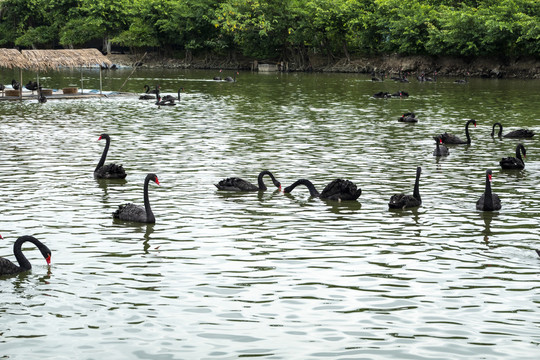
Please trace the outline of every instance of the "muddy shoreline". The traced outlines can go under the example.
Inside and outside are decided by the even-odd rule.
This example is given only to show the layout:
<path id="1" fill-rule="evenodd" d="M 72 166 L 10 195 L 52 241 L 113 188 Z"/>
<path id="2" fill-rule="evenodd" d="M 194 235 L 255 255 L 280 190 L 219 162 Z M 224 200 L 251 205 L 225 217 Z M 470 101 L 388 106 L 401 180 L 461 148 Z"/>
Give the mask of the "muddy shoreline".
<path id="1" fill-rule="evenodd" d="M 482 58 L 468 59 L 452 57 L 409 56 L 389 55 L 375 57 L 360 57 L 330 61 L 325 57 L 310 56 L 310 68 L 300 67 L 293 63 L 283 63 L 283 67 L 290 71 L 338 72 L 345 73 L 379 73 L 383 72 L 388 76 L 398 75 L 400 71 L 414 76 L 424 73 L 428 76 L 433 76 L 435 71 L 441 76 L 462 77 L 467 75 L 471 77 L 494 78 L 540 79 L 540 59 L 530 58 L 521 58 L 502 60 L 495 58 Z M 107 57 L 115 64 L 122 66 L 132 66 L 137 63 L 144 68 L 219 69 L 253 70 L 256 63 L 276 65 L 271 61 L 255 61 L 247 58 L 223 59 L 194 58 L 189 61 L 182 59 L 164 57 L 157 54 L 147 54 L 141 62 L 142 55 L 117 54 L 111 54 Z"/>

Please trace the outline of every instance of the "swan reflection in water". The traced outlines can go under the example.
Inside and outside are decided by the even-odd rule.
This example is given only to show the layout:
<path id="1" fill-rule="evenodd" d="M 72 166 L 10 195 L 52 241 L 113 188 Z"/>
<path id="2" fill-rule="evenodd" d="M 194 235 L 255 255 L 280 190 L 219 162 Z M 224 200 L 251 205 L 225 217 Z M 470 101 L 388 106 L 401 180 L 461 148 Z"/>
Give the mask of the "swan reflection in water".
<path id="1" fill-rule="evenodd" d="M 494 218 L 498 216 L 497 212 L 486 211 L 482 211 L 481 213 L 480 211 L 480 217 L 482 218 L 484 225 L 482 230 L 481 233 L 482 234 L 484 243 L 489 246 L 489 241 L 492 234 L 491 228 L 491 224 Z"/>

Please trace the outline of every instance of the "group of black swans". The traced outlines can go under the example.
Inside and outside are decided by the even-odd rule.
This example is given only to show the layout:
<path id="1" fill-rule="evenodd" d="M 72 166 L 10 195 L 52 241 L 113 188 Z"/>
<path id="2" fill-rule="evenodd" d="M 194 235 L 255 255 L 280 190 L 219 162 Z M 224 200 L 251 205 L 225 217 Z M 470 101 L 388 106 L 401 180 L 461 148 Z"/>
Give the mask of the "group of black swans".
<path id="1" fill-rule="evenodd" d="M 338 201 L 356 201 L 363 191 L 350 180 L 336 179 L 331 182 L 319 193 L 312 182 L 306 179 L 300 179 L 284 189 L 283 193 L 290 193 L 299 185 L 306 186 L 311 196 L 325 200 Z M 125 221 L 144 223 L 155 223 L 155 218 L 150 205 L 148 191 L 150 181 L 160 185 L 157 175 L 150 172 L 145 178 L 143 186 L 143 194 L 144 206 L 137 205 L 130 203 L 119 205 L 118 209 L 112 214 L 113 218 Z M 14 254 L 19 264 L 18 266 L 6 259 L 0 257 L 0 275 L 11 275 L 30 270 L 32 266 L 22 252 L 22 243 L 31 242 L 38 248 L 49 265 L 51 260 L 51 250 L 33 236 L 22 236 L 17 239 L 13 247 Z M 215 185 L 218 190 L 242 192 L 265 191 L 267 187 L 263 180 L 264 176 L 269 176 L 277 189 L 281 191 L 281 184 L 269 170 L 263 170 L 258 176 L 257 186 L 238 177 L 232 177 L 221 180 Z M 109 134 L 104 133 L 97 139 L 106 141 L 101 157 L 94 171 L 94 177 L 98 179 L 125 179 L 127 175 L 123 166 L 112 163 L 105 164 L 111 141 Z M 422 202 L 419 189 L 421 167 L 417 167 L 413 195 L 400 193 L 391 196 L 388 205 L 389 209 L 409 209 L 421 206 Z M 472 119 L 466 122 L 465 129 L 466 140 L 445 132 L 434 137 L 436 144 L 433 156 L 449 156 L 449 149 L 443 144 L 471 144 L 471 138 L 469 132 L 469 125 L 473 124 L 476 128 L 476 120 Z M 485 190 L 476 203 L 476 209 L 482 211 L 493 211 L 500 210 L 502 206 L 499 196 L 491 191 L 492 169 L 487 169 L 485 180 Z M 526 157 L 526 149 L 520 142 L 516 148 L 516 157 L 507 157 L 500 160 L 501 169 L 519 170 L 524 169 L 524 162 L 522 156 Z M 501 123 L 494 123 L 492 129 L 491 136 L 495 137 L 495 128 L 499 126 L 498 137 L 513 138 L 529 138 L 534 136 L 534 132 L 526 129 L 520 129 L 502 135 L 503 127 Z M 160 98 L 159 85 L 153 91 L 145 85 L 147 98 L 154 95 L 157 100 L 156 104 L 164 100 Z M 402 116 L 400 121 L 409 122 L 417 122 L 414 113 L 407 113 Z M 165 100 L 174 103 L 175 98 L 172 97 Z M 180 99 L 182 88 L 178 92 L 178 99 Z"/>

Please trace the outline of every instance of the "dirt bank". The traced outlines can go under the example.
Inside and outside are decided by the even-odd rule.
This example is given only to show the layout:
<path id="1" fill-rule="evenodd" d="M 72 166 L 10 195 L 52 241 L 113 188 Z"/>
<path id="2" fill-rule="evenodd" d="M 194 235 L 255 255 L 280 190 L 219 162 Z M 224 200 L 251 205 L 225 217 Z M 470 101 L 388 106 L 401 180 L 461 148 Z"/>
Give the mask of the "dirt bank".
<path id="1" fill-rule="evenodd" d="M 310 62 L 311 68 L 307 69 L 298 67 L 293 63 L 285 64 L 289 71 L 339 72 L 360 73 L 384 72 L 389 76 L 398 74 L 400 70 L 405 73 L 418 74 L 423 73 L 432 76 L 435 70 L 440 76 L 465 76 L 468 72 L 471 77 L 540 79 L 540 59 L 530 58 L 519 58 L 502 61 L 496 58 L 482 58 L 468 59 L 453 57 L 406 56 L 390 55 L 385 55 L 377 57 L 362 57 L 332 61 L 328 61 L 327 57 L 310 56 Z M 147 54 L 142 61 L 140 66 L 150 68 L 180 68 L 203 69 L 229 69 L 252 70 L 254 59 L 238 58 L 233 60 L 227 59 L 203 58 L 199 59 L 195 58 L 188 62 L 183 59 L 167 58 L 154 54 Z M 141 55 L 112 54 L 107 57 L 115 64 L 126 66 L 132 66 L 141 59 Z"/>

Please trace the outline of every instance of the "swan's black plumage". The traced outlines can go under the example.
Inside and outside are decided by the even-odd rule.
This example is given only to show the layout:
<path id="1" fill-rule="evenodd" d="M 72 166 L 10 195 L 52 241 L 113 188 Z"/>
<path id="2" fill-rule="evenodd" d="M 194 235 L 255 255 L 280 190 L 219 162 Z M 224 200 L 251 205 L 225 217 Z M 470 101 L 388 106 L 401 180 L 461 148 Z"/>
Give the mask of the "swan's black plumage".
<path id="1" fill-rule="evenodd" d="M 437 156 L 439 157 L 444 156 L 448 156 L 449 154 L 449 150 L 446 146 L 442 144 L 442 139 L 439 134 L 439 136 L 434 137 L 434 139 L 436 142 L 436 147 L 433 152 L 433 156 Z"/>
<path id="2" fill-rule="evenodd" d="M 14 254 L 19 265 L 14 264 L 9 260 L 4 258 L 0 258 L 0 275 L 10 275 L 19 273 L 25 271 L 30 270 L 32 267 L 30 263 L 27 259 L 22 252 L 22 244 L 26 242 L 30 242 L 37 246 L 40 251 L 42 255 L 46 260 L 48 265 L 50 264 L 51 256 L 51 250 L 33 236 L 23 236 L 18 238 L 14 244 L 13 248 Z"/>
<path id="3" fill-rule="evenodd" d="M 383 92 L 381 91 L 376 93 L 372 96 L 375 98 L 390 98 L 391 96 L 391 94 L 387 92 Z"/>
<path id="4" fill-rule="evenodd" d="M 362 192 L 361 188 L 357 188 L 356 184 L 348 180 L 336 179 L 331 182 L 325 187 L 321 193 L 319 193 L 311 182 L 306 179 L 300 179 L 284 189 L 284 193 L 290 193 L 293 189 L 299 185 L 303 185 L 308 188 L 311 197 L 318 197 L 324 200 L 345 201 L 358 199 Z"/>
<path id="5" fill-rule="evenodd" d="M 12 84 L 12 88 L 15 90 L 19 90 L 20 86 L 20 83 L 13 79 L 11 83 Z"/>
<path id="6" fill-rule="evenodd" d="M 43 95 L 42 91 L 42 87 L 40 86 L 39 85 L 38 92 L 38 96 L 37 98 L 39 103 L 45 103 L 47 102 L 47 98 Z"/>
<path id="7" fill-rule="evenodd" d="M 176 100 L 180 101 L 181 97 L 181 92 L 185 89 L 182 87 L 178 90 L 177 94 L 178 96 L 176 99 L 174 96 L 170 95 L 166 95 L 160 100 L 163 101 L 172 101 L 174 102 Z"/>
<path id="8" fill-rule="evenodd" d="M 149 85 L 144 85 L 145 93 L 139 97 L 139 100 L 149 100 L 156 99 L 156 94 L 159 94 L 160 89 L 159 91 L 160 86 L 158 85 L 157 84 L 154 90 L 150 90 L 150 89 Z"/>
<path id="9" fill-rule="evenodd" d="M 469 132 L 469 125 L 473 123 L 476 128 L 476 120 L 472 119 L 468 120 L 465 126 L 465 131 L 467 139 L 468 140 L 463 140 L 456 136 L 452 134 L 445 133 L 440 135 L 444 144 L 471 144 L 471 140 Z"/>
<path id="10" fill-rule="evenodd" d="M 414 187 L 413 195 L 406 195 L 402 193 L 393 195 L 390 199 L 388 204 L 389 208 L 394 209 L 399 209 L 412 208 L 420 206 L 422 202 L 419 191 L 419 182 L 421 171 L 421 167 L 417 167 L 415 184 Z"/>
<path id="11" fill-rule="evenodd" d="M 491 188 L 492 174 L 492 170 L 488 169 L 486 172 L 486 179 L 485 190 L 479 199 L 476 204 L 476 210 L 489 211 L 500 210 L 502 206 L 498 195 L 492 192 Z"/>
<path id="12" fill-rule="evenodd" d="M 534 136 L 534 131 L 526 129 L 520 129 L 514 130 L 508 133 L 503 136 L 502 134 L 503 128 L 502 124 L 497 122 L 498 123 L 494 123 L 492 129 L 491 136 L 494 137 L 495 131 L 495 127 L 499 125 L 499 130 L 497 136 L 500 137 L 502 136 L 506 138 L 530 138 Z"/>
<path id="13" fill-rule="evenodd" d="M 156 95 L 157 99 L 155 105 L 160 106 L 175 106 L 176 104 L 174 99 L 164 100 L 163 101 L 159 93 Z"/>
<path id="14" fill-rule="evenodd" d="M 111 179 L 124 179 L 127 175 L 122 165 L 117 165 L 113 163 L 105 165 L 105 162 L 109 147 L 110 147 L 110 135 L 103 133 L 105 134 L 101 134 L 98 140 L 104 139 L 106 140 L 106 144 L 101 157 L 94 171 L 94 175 L 96 178 Z"/>
<path id="15" fill-rule="evenodd" d="M 524 169 L 525 166 L 521 153 L 523 153 L 523 156 L 526 157 L 526 150 L 523 144 L 519 143 L 516 147 L 516 157 L 510 157 L 502 158 L 500 162 L 501 169 L 519 170 Z"/>
<path id="16" fill-rule="evenodd" d="M 33 92 L 38 89 L 38 84 L 37 82 L 33 82 L 30 80 L 25 86 L 25 88 Z"/>
<path id="17" fill-rule="evenodd" d="M 398 121 L 403 122 L 415 123 L 419 121 L 418 120 L 415 116 L 415 113 L 413 112 L 407 112 L 400 117 L 399 116 Z"/>
<path id="18" fill-rule="evenodd" d="M 247 181 L 237 177 L 232 177 L 224 179 L 220 181 L 215 185 L 219 190 L 232 191 L 244 192 L 251 191 L 263 191 L 268 190 L 262 178 L 266 175 L 270 176 L 274 185 L 279 189 L 281 189 L 281 185 L 270 171 L 265 170 L 260 172 L 258 176 L 258 185 L 255 185 Z"/>
<path id="19" fill-rule="evenodd" d="M 144 207 L 130 203 L 120 205 L 118 209 L 113 213 L 113 217 L 120 220 L 137 222 L 146 223 L 155 223 L 155 217 L 153 213 L 150 205 L 148 193 L 149 181 L 154 181 L 158 185 L 160 185 L 157 175 L 150 173 L 145 178 L 143 191 L 144 195 Z"/>

